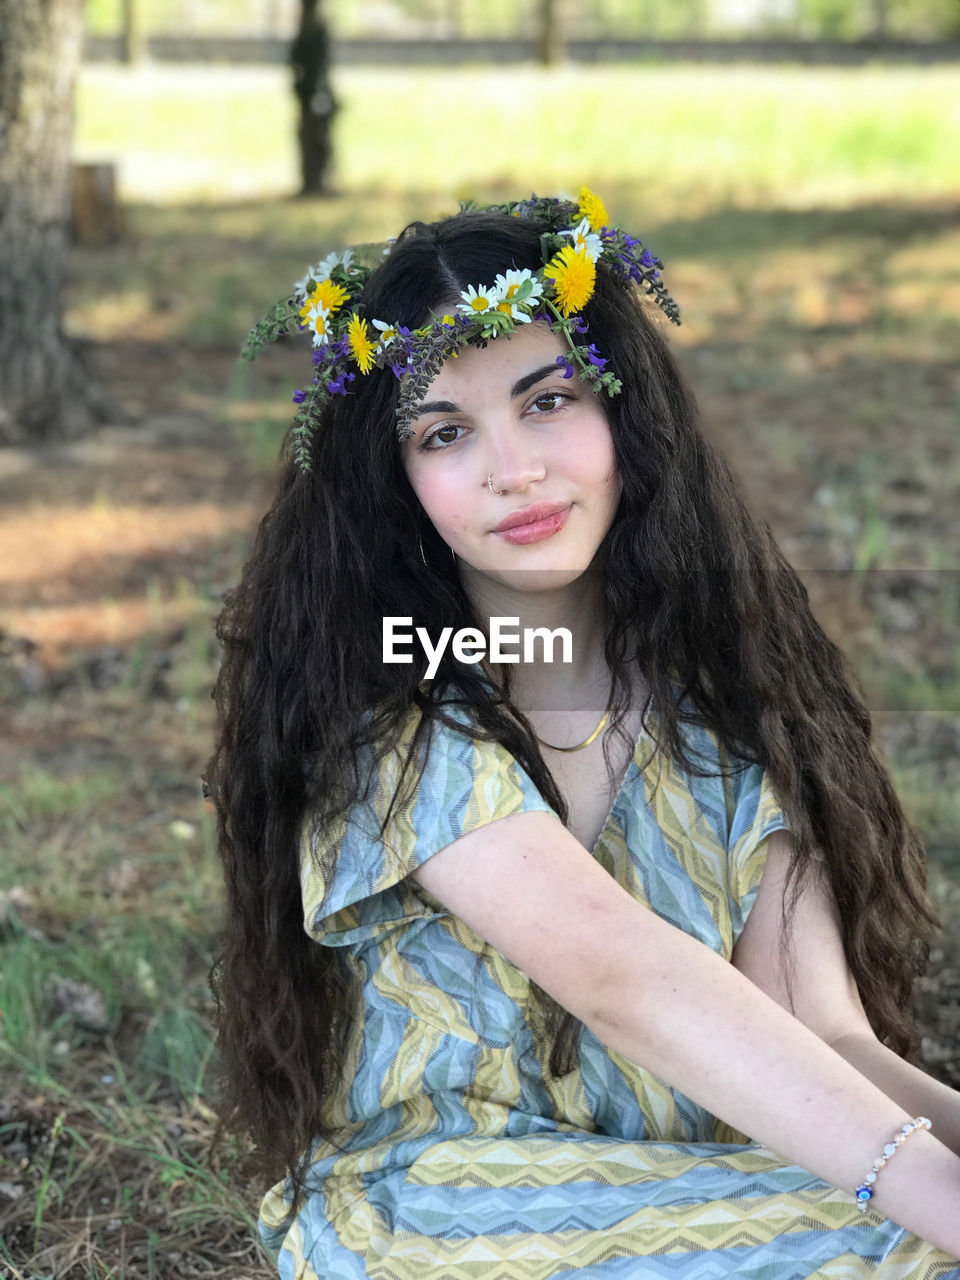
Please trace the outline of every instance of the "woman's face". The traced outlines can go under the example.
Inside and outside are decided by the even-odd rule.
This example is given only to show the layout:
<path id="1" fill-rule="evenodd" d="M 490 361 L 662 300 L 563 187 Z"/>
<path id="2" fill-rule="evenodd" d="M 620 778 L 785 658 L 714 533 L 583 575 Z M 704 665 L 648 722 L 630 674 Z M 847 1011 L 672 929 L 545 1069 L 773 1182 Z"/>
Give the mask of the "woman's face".
<path id="1" fill-rule="evenodd" d="M 565 380 L 555 360 L 569 349 L 543 322 L 531 322 L 512 334 L 491 340 L 485 348 L 468 346 L 455 358 L 448 359 L 426 393 L 419 415 L 411 422 L 415 435 L 402 445 L 402 460 L 412 487 L 439 534 L 462 562 L 481 574 L 523 591 L 563 586 L 579 577 L 589 566 L 613 520 L 621 493 L 610 430 L 601 398 L 575 376 Z M 524 522 L 506 528 L 502 526 L 518 517 Z"/>

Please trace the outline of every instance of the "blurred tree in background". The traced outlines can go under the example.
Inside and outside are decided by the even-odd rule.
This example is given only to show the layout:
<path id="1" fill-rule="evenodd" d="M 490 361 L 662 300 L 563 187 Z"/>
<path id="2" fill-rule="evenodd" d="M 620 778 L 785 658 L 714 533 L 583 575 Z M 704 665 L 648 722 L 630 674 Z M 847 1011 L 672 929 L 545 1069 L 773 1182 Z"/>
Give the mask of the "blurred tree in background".
<path id="1" fill-rule="evenodd" d="M 81 51 L 84 0 L 0 0 L 0 443 L 81 434 L 99 415 L 95 391 L 74 347 L 66 338 L 61 327 L 61 298 L 70 225 L 71 164 L 74 83 Z"/>
<path id="2" fill-rule="evenodd" d="M 806 36 L 830 39 L 854 39 L 863 32 L 864 20 L 857 4 L 851 4 L 849 0 L 799 0 L 798 8 L 801 22 L 801 29 Z M 885 7 L 886 0 L 878 0 Z"/>
<path id="3" fill-rule="evenodd" d="M 540 62 L 546 66 L 555 66 L 563 60 L 565 52 L 564 27 L 564 18 L 558 0 L 538 0 L 538 52 Z"/>
<path id="4" fill-rule="evenodd" d="M 133 65 L 141 63 L 146 58 L 146 35 L 145 20 L 146 8 L 144 0 L 123 0 L 122 7 L 123 39 L 124 48 L 123 55 L 126 63 Z"/>
<path id="5" fill-rule="evenodd" d="M 906 29 L 920 38 L 960 37 L 960 2 L 956 0 L 885 0 L 887 9 L 887 20 L 891 28 Z"/>
<path id="6" fill-rule="evenodd" d="M 291 49 L 291 60 L 294 76 L 294 89 L 299 105 L 299 122 L 298 131 L 301 165 L 301 195 L 325 194 L 332 158 L 332 122 L 338 107 L 330 83 L 329 37 L 321 0 L 301 0 L 300 26 Z"/>
<path id="7" fill-rule="evenodd" d="M 960 2 L 956 0 L 862 0 L 858 3 L 847 0 L 796 0 L 802 34 L 808 38 L 855 39 L 871 36 L 881 39 L 904 37 L 925 40 L 960 36 Z"/>

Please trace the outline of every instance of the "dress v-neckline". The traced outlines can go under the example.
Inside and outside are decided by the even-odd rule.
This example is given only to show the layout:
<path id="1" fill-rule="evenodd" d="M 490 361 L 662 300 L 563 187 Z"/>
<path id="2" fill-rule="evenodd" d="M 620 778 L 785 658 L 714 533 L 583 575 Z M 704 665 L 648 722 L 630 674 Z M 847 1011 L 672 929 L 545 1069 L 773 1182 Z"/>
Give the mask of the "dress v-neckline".
<path id="1" fill-rule="evenodd" d="M 647 717 L 651 714 L 649 702 L 646 702 L 641 716 L 641 724 L 634 742 L 633 750 L 627 764 L 620 784 L 589 853 L 595 858 L 604 841 L 616 810 L 634 770 L 639 774 L 646 768 L 656 751 L 656 743 L 647 725 Z M 486 674 L 481 671 L 480 676 L 489 689 L 495 692 L 496 688 Z M 644 743 L 650 748 L 642 762 L 639 766 L 637 761 Z"/>
<path id="2" fill-rule="evenodd" d="M 627 763 L 622 779 L 595 841 L 590 851 L 591 857 L 595 857 L 604 841 L 620 801 L 635 770 L 638 775 L 646 768 L 655 753 L 656 744 L 646 724 L 646 715 L 649 708 L 645 708 L 632 753 Z M 641 764 L 638 764 L 638 758 L 645 743 L 651 748 L 647 753 Z"/>

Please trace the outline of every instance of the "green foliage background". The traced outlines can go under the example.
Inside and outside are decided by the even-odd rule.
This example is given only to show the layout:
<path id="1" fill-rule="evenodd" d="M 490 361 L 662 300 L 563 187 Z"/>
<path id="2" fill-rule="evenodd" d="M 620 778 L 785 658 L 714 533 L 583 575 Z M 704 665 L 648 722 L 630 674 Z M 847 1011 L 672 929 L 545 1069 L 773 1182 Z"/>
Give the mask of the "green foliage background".
<path id="1" fill-rule="evenodd" d="M 783 35 L 814 39 L 860 39 L 874 30 L 879 0 L 797 0 L 792 15 L 760 18 L 746 26 L 724 21 L 724 5 L 702 0 L 586 0 L 568 8 L 568 27 L 572 35 L 664 38 L 727 35 Z M 453 3 L 449 0 L 393 0 L 392 7 L 398 28 L 408 27 L 412 35 L 425 24 L 437 28 L 456 26 L 466 37 L 506 37 L 531 28 L 535 18 L 536 0 L 485 0 L 481 3 Z M 264 35 L 263 6 L 248 0 L 141 0 L 146 27 L 156 32 L 199 31 L 210 34 L 249 31 Z M 889 36 L 926 40 L 960 36 L 960 5 L 954 0 L 882 0 Z M 341 36 L 372 33 L 366 0 L 339 0 L 327 6 L 331 29 Z M 122 21 L 122 0 L 86 0 L 86 20 L 89 32 L 106 35 L 119 31 Z M 376 6 L 379 21 L 385 6 Z"/>

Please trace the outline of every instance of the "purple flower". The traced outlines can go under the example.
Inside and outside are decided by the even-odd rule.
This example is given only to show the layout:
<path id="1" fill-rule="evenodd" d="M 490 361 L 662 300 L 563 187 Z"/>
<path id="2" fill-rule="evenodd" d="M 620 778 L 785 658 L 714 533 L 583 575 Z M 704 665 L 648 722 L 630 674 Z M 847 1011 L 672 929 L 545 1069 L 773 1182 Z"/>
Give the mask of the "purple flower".
<path id="1" fill-rule="evenodd" d="M 638 284 L 642 282 L 643 276 L 640 268 L 636 263 L 629 259 L 618 255 L 614 264 L 617 270 L 624 274 Z"/>
<path id="2" fill-rule="evenodd" d="M 353 373 L 343 370 L 337 377 L 328 381 L 327 386 L 330 393 L 333 394 L 346 395 L 347 390 L 346 386 L 347 382 L 351 382 L 356 378 Z"/>
<path id="3" fill-rule="evenodd" d="M 641 241 L 637 238 L 633 237 L 627 233 L 623 233 L 624 249 L 631 250 L 637 246 Z"/>
<path id="4" fill-rule="evenodd" d="M 591 343 L 587 349 L 587 355 L 591 364 L 602 371 L 604 369 L 607 362 L 606 358 L 602 357 L 597 350 L 595 344 Z"/>
<path id="5" fill-rule="evenodd" d="M 612 264 L 616 270 L 632 279 L 636 283 L 640 283 L 643 277 L 640 268 L 632 258 L 623 254 L 616 254 Z"/>
<path id="6" fill-rule="evenodd" d="M 578 315 L 574 317 L 574 331 L 579 334 L 585 334 L 588 330 L 589 326 L 582 316 Z"/>
<path id="7" fill-rule="evenodd" d="M 318 349 L 314 349 L 312 356 L 312 362 L 315 366 L 320 364 L 323 362 L 324 356 L 322 352 Z"/>
<path id="8" fill-rule="evenodd" d="M 394 375 L 398 380 L 402 379 L 405 374 L 407 365 L 398 361 L 394 361 L 389 365 Z"/>
<path id="9" fill-rule="evenodd" d="M 643 266 L 649 268 L 654 266 L 655 260 L 649 249 L 644 249 L 639 260 Z"/>
<path id="10" fill-rule="evenodd" d="M 568 379 L 572 377 L 574 373 L 574 366 L 565 355 L 561 355 L 556 358 L 556 365 L 564 368 L 562 375 L 563 379 Z"/>
<path id="11" fill-rule="evenodd" d="M 301 404 L 307 399 L 307 392 L 300 389 L 294 390 L 292 398 L 294 403 Z"/>
<path id="12" fill-rule="evenodd" d="M 654 271 L 652 275 L 652 280 L 657 281 L 661 279 L 661 273 L 658 271 Z"/>

